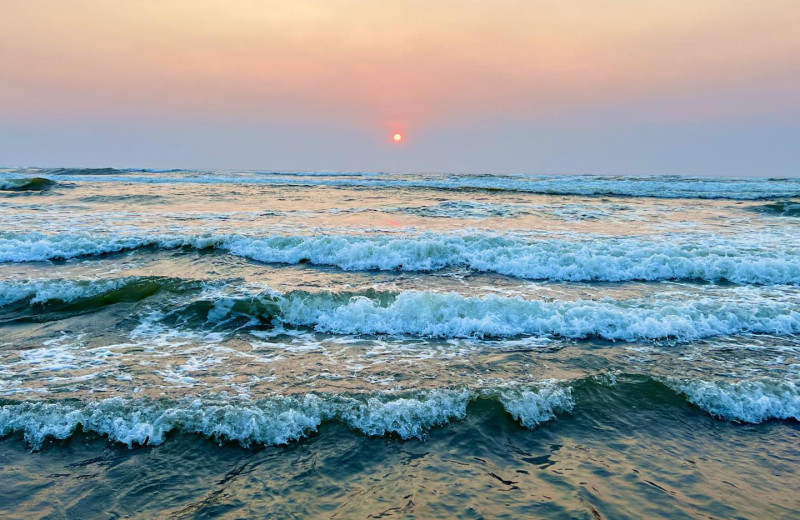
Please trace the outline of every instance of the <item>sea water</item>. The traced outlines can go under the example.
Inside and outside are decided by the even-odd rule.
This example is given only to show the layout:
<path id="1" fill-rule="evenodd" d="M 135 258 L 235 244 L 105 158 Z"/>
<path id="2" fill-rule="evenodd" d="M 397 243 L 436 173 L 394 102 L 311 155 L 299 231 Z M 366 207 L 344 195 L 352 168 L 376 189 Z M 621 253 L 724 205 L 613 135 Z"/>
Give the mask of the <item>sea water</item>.
<path id="1" fill-rule="evenodd" d="M 0 512 L 7 518 L 176 517 L 253 518 L 798 518 L 800 505 L 800 180 L 645 177 L 348 174 L 61 168 L 0 170 Z"/>

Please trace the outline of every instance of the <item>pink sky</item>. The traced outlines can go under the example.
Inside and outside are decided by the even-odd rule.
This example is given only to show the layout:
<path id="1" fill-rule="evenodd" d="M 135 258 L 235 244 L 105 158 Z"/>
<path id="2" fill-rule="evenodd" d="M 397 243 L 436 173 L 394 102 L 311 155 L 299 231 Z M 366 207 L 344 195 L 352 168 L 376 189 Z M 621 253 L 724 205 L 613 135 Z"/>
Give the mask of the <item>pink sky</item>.
<path id="1" fill-rule="evenodd" d="M 598 173 L 675 173 L 751 175 L 798 175 L 798 122 L 800 111 L 800 2 L 779 0 L 747 1 L 738 0 L 412 1 L 356 1 L 172 0 L 131 2 L 120 0 L 0 0 L 0 164 L 90 165 L 350 170 L 503 171 Z M 397 130 L 407 134 L 402 145 L 392 145 L 389 138 Z"/>

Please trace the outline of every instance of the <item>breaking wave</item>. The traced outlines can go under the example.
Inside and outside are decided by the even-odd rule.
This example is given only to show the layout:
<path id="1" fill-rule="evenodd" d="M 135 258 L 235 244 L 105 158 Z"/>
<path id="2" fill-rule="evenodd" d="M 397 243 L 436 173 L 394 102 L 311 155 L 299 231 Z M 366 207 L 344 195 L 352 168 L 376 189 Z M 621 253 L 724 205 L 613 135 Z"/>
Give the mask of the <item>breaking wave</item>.
<path id="1" fill-rule="evenodd" d="M 0 191 L 20 192 L 31 191 L 44 191 L 56 185 L 56 182 L 46 178 L 38 177 L 31 178 L 0 178 Z"/>
<path id="2" fill-rule="evenodd" d="M 132 446 L 162 444 L 171 431 L 200 434 L 223 441 L 235 441 L 246 447 L 254 443 L 280 445 L 295 441 L 317 430 L 324 421 L 336 421 L 369 436 L 395 435 L 403 439 L 423 438 L 427 430 L 466 417 L 468 402 L 478 398 L 494 398 L 509 406 L 511 414 L 526 426 L 531 427 L 554 418 L 556 413 L 569 411 L 573 405 L 569 388 L 547 385 L 522 392 L 505 391 L 501 393 L 461 389 L 428 391 L 406 396 L 379 395 L 362 397 L 309 394 L 297 397 L 277 397 L 255 401 L 222 402 L 204 401 L 199 399 L 171 402 L 116 397 L 87 403 L 55 402 L 51 403 L 31 402 L 8 404 L 0 407 L 0 436 L 22 431 L 26 442 L 39 449 L 47 438 L 66 439 L 79 430 L 106 436 L 112 441 Z"/>
<path id="3" fill-rule="evenodd" d="M 86 312 L 112 303 L 141 301 L 161 291 L 175 292 L 180 298 L 171 298 L 156 311 L 158 323 L 182 329 L 238 330 L 243 327 L 295 327 L 310 328 L 322 333 L 464 338 L 534 336 L 560 337 L 574 339 L 597 338 L 612 341 L 669 340 L 688 341 L 711 336 L 747 333 L 800 334 L 800 308 L 795 288 L 772 288 L 740 287 L 719 289 L 702 297 L 687 293 L 659 293 L 654 296 L 624 300 L 532 300 L 494 295 L 470 296 L 429 291 L 382 292 L 371 290 L 360 292 L 322 292 L 292 291 L 283 294 L 258 285 L 204 282 L 160 277 L 131 277 L 96 282 L 59 280 L 0 283 L 0 308 L 4 315 L 18 318 L 41 312 L 50 312 L 58 319 L 58 312 Z M 152 313 L 142 323 L 152 323 Z"/>
<path id="4" fill-rule="evenodd" d="M 19 432 L 33 448 L 40 449 L 47 439 L 65 440 L 79 432 L 90 432 L 131 447 L 163 444 L 172 432 L 199 434 L 223 442 L 235 442 L 245 447 L 253 445 L 285 445 L 318 431 L 325 422 L 337 422 L 368 436 L 394 436 L 401 439 L 424 439 L 429 430 L 466 418 L 470 404 L 483 401 L 499 405 L 504 413 L 522 426 L 531 429 L 565 414 L 580 412 L 597 417 L 596 410 L 612 410 L 616 413 L 631 413 L 632 402 L 690 403 L 717 419 L 756 424 L 772 420 L 800 420 L 800 394 L 794 381 L 737 381 L 672 380 L 638 375 L 622 375 L 609 382 L 593 376 L 571 381 L 547 381 L 535 386 L 486 389 L 438 389 L 405 394 L 340 395 L 336 394 L 310 394 L 253 400 L 212 396 L 204 399 L 160 400 L 116 397 L 93 401 L 9 402 L 0 403 L 0 437 Z"/>
<path id="5" fill-rule="evenodd" d="M 716 417 L 733 421 L 757 424 L 772 419 L 789 419 L 800 420 L 800 390 L 796 382 L 767 380 L 759 381 L 715 382 L 696 380 L 668 380 L 664 381 L 671 388 L 685 396 L 687 400 Z"/>
<path id="6" fill-rule="evenodd" d="M 57 318 L 72 314 L 90 312 L 99 308 L 116 303 L 141 301 L 161 291 L 179 292 L 184 293 L 193 288 L 200 288 L 202 283 L 163 277 L 127 277 L 114 279 L 96 280 L 64 280 L 0 281 L 0 319 L 11 319 L 30 318 L 42 314 L 52 313 L 51 316 Z"/>
<path id="7" fill-rule="evenodd" d="M 5 306 L 16 303 L 25 302 L 30 305 L 42 305 L 55 302 L 70 303 L 83 299 L 90 298 L 100 295 L 108 296 L 117 291 L 124 289 L 128 292 L 135 292 L 137 287 L 147 283 L 147 279 L 133 278 L 124 278 L 92 281 L 88 280 L 41 280 L 16 282 L 12 281 L 0 281 L 0 306 Z M 150 281 L 156 285 L 158 279 L 154 278 Z"/>
<path id="8" fill-rule="evenodd" d="M 788 200 L 784 201 L 778 201 L 758 206 L 752 208 L 754 211 L 771 215 L 790 217 L 800 217 L 800 201 L 792 200 Z"/>
<path id="9" fill-rule="evenodd" d="M 620 300 L 611 299 L 566 301 L 527 300 L 520 297 L 474 296 L 424 291 L 408 291 L 397 294 L 369 292 L 364 294 L 291 292 L 284 295 L 273 293 L 254 297 L 201 300 L 173 312 L 171 319 L 181 318 L 183 325 L 197 320 L 210 325 L 224 324 L 237 318 L 257 324 L 310 327 L 319 332 L 337 334 L 405 335 L 440 338 L 548 336 L 578 339 L 597 338 L 613 341 L 627 341 L 671 339 L 689 341 L 711 336 L 747 333 L 769 333 L 783 335 L 800 333 L 800 310 L 795 297 L 762 294 L 756 290 L 729 290 L 721 297 L 687 298 L 683 295 Z"/>
<path id="10" fill-rule="evenodd" d="M 418 236 L 365 236 L 361 235 L 275 236 L 258 237 L 235 235 L 109 235 L 88 233 L 58 234 L 0 232 L 0 262 L 31 262 L 93 256 L 143 248 L 173 249 L 178 248 L 208 249 L 213 248 L 260 262 L 292 264 L 306 263 L 337 267 L 344 270 L 433 271 L 456 267 L 534 280 L 571 281 L 645 281 L 680 280 L 725 281 L 744 284 L 800 284 L 800 252 L 784 240 L 739 236 L 734 242 L 718 237 L 701 235 L 658 241 L 640 238 L 593 237 L 579 240 L 549 238 L 535 239 L 481 235 L 425 234 Z"/>

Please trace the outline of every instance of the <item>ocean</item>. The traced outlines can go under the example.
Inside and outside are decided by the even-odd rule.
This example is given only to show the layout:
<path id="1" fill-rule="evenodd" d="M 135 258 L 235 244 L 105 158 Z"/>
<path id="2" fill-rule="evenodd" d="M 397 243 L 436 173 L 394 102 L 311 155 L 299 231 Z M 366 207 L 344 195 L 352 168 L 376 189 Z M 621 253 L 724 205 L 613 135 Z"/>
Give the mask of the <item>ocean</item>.
<path id="1" fill-rule="evenodd" d="M 327 173 L 57 168 L 0 169 L 0 515 L 4 518 L 585 518 L 711 518 L 794 519 L 800 517 L 800 179 Z"/>

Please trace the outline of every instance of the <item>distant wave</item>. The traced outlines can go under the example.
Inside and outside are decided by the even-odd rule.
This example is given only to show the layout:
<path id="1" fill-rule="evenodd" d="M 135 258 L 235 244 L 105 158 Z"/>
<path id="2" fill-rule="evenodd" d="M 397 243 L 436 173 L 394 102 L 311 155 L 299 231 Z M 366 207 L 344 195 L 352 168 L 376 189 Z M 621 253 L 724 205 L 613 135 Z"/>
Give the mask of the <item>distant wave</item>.
<path id="1" fill-rule="evenodd" d="M 771 215 L 790 217 L 800 217 L 800 200 L 788 200 L 784 201 L 778 201 L 768 204 L 756 206 L 750 208 L 754 211 Z"/>
<path id="2" fill-rule="evenodd" d="M 380 208 L 381 211 L 409 214 L 435 218 L 480 219 L 497 218 L 510 218 L 532 213 L 532 209 L 528 206 L 520 204 L 491 204 L 467 200 L 463 201 L 448 201 L 426 206 L 388 208 Z"/>
<path id="3" fill-rule="evenodd" d="M 550 238 L 534 239 L 482 235 L 428 234 L 417 236 L 391 236 L 339 235 L 254 237 L 237 235 L 112 235 L 85 233 L 47 235 L 42 233 L 22 233 L 0 232 L 0 262 L 32 262 L 93 256 L 144 248 L 174 249 L 179 248 L 206 249 L 213 248 L 260 262 L 292 264 L 307 263 L 337 267 L 344 270 L 420 271 L 425 272 L 455 267 L 533 280 L 614 282 L 675 280 L 726 281 L 743 284 L 800 284 L 800 250 L 784 240 L 773 239 L 769 241 L 763 236 L 738 236 L 735 241 L 708 235 L 689 235 L 669 240 L 656 240 L 640 238 L 589 237 L 576 240 Z"/>
<path id="4" fill-rule="evenodd" d="M 116 204 L 134 204 L 143 205 L 160 203 L 164 201 L 164 197 L 158 195 L 144 194 L 127 194 L 125 195 L 91 195 L 79 198 L 78 200 L 85 203 Z"/>
<path id="5" fill-rule="evenodd" d="M 121 170 L 107 167 L 105 168 L 58 168 L 47 170 L 46 171 L 53 175 L 113 175 L 128 172 L 125 170 Z"/>
<path id="6" fill-rule="evenodd" d="M 361 188 L 380 187 L 468 191 L 503 191 L 550 195 L 605 196 L 752 200 L 800 197 L 800 179 L 745 179 L 699 178 L 671 176 L 637 177 L 496 175 L 418 175 L 315 172 L 301 173 L 221 171 L 149 170 L 102 168 L 60 168 L 56 169 L 29 169 L 24 171 L 63 176 L 75 181 L 98 181 L 156 183 L 251 184 L 265 184 L 287 186 L 323 186 Z"/>
<path id="7" fill-rule="evenodd" d="M 185 172 L 185 170 L 175 169 L 120 169 L 108 167 L 100 168 L 60 168 L 42 169 L 41 171 L 45 172 L 51 175 L 68 176 L 98 176 L 121 175 L 135 173 L 178 173 Z"/>
<path id="8" fill-rule="evenodd" d="M 80 430 L 106 436 L 110 441 L 130 446 L 157 445 L 165 442 L 169 433 L 177 431 L 203 435 L 221 442 L 236 442 L 245 447 L 254 444 L 283 445 L 317 432 L 324 422 L 335 421 L 368 436 L 394 435 L 402 439 L 423 438 L 428 430 L 466 418 L 470 403 L 482 401 L 494 403 L 523 427 L 534 428 L 561 415 L 578 412 L 601 417 L 600 411 L 622 414 L 635 413 L 632 403 L 653 400 L 681 405 L 681 398 L 717 418 L 736 422 L 757 423 L 772 420 L 800 420 L 800 393 L 795 382 L 774 380 L 740 381 L 673 380 L 635 375 L 622 375 L 609 382 L 602 378 L 588 377 L 579 380 L 543 382 L 535 386 L 485 389 L 438 389 L 405 394 L 374 394 L 358 395 L 312 394 L 253 400 L 230 398 L 187 399 L 175 401 L 115 397 L 96 401 L 4 402 L 0 405 L 0 437 L 19 431 L 33 448 L 40 449 L 47 439 L 67 439 Z"/>
<path id="9" fill-rule="evenodd" d="M 40 177 L 33 177 L 31 178 L 0 178 L 0 191 L 20 192 L 29 191 L 44 191 L 51 188 L 57 184 L 56 182 L 46 178 Z"/>

